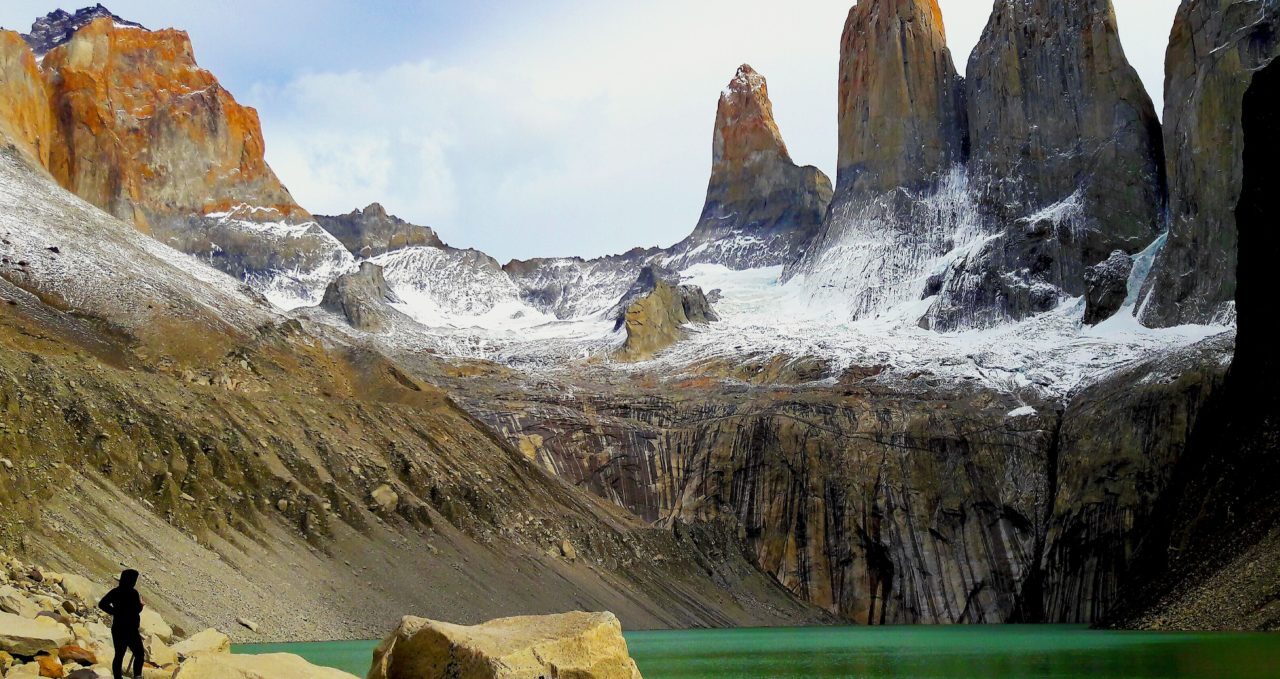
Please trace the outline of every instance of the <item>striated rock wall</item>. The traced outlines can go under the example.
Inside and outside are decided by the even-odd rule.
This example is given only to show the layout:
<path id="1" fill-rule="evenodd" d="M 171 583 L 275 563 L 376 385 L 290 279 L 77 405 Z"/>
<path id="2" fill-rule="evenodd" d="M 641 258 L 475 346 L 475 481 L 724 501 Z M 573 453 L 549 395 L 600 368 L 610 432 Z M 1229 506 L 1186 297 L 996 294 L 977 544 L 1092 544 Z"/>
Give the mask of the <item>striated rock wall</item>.
<path id="1" fill-rule="evenodd" d="M 1153 328 L 1233 319 L 1238 241 L 1234 209 L 1241 193 L 1244 141 L 1242 124 L 1242 102 L 1252 74 L 1280 55 L 1280 3 L 1275 0 L 1188 0 L 1179 7 L 1166 56 L 1164 134 L 1169 182 L 1169 237 L 1146 284 L 1141 321 Z"/>

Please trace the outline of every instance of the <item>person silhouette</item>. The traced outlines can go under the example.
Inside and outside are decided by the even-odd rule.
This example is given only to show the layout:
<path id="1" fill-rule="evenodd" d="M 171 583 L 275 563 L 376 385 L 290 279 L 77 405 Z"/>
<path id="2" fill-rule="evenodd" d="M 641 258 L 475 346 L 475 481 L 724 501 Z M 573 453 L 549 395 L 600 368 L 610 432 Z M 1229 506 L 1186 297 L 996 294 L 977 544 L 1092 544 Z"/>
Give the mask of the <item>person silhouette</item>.
<path id="1" fill-rule="evenodd" d="M 140 615 L 144 605 L 136 587 L 139 574 L 137 570 L 127 569 L 121 573 L 118 586 L 107 593 L 99 603 L 99 608 L 112 616 L 111 632 L 115 655 L 112 663 L 113 679 L 122 679 L 122 668 L 125 650 L 131 651 L 132 656 L 132 679 L 141 679 L 145 657 L 145 652 L 140 632 Z"/>

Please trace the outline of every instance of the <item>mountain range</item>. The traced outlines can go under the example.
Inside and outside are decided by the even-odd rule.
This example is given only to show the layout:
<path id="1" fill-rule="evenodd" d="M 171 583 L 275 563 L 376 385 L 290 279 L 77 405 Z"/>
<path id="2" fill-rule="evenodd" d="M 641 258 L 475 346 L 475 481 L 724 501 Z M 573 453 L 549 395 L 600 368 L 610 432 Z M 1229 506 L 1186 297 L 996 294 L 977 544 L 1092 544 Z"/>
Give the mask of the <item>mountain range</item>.
<path id="1" fill-rule="evenodd" d="M 630 626 L 812 623 L 1075 622 L 1170 627 L 1277 627 L 1273 581 L 1248 576 L 1242 564 L 1280 564 L 1273 490 L 1251 480 L 1274 466 L 1274 412 L 1258 405 L 1275 368 L 1264 343 L 1262 263 L 1278 249 L 1265 227 L 1264 191 L 1280 1 L 1183 0 L 1169 41 L 1163 118 L 1123 54 L 1111 1 L 998 0 L 962 77 L 956 70 L 937 0 L 862 0 L 850 9 L 840 44 L 838 176 L 793 161 L 774 118 L 766 78 L 744 63 L 717 98 L 706 201 L 687 239 L 606 257 L 499 261 L 371 205 L 342 216 L 313 215 L 297 203 L 266 162 L 259 118 L 198 65 L 185 32 L 147 29 L 100 6 L 38 18 L 28 35 L 0 31 L 0 306 L 0 440 L 6 445 L 0 541 L 52 562 L 107 571 L 120 559 L 161 551 L 173 620 L 210 624 L 234 617 L 217 588 L 275 589 L 281 596 L 251 604 L 279 638 L 351 636 L 386 627 L 385 610 L 454 611 L 453 618 L 574 605 L 610 607 Z M 362 610 L 333 586 L 302 587 L 263 563 L 295 564 L 312 585 L 365 576 L 380 610 Z M 178 566 L 196 560 L 213 586 L 197 588 Z M 1252 508 L 1246 520 L 1219 505 Z"/>

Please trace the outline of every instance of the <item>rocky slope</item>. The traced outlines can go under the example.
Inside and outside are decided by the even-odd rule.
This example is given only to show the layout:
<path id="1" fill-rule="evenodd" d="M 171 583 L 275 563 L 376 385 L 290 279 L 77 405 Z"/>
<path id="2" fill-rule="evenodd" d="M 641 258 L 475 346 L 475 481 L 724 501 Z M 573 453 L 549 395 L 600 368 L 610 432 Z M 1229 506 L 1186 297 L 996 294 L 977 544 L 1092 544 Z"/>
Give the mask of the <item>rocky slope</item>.
<path id="1" fill-rule="evenodd" d="M 765 78 L 744 63 L 720 95 L 713 137 L 711 177 L 701 218 L 690 236 L 673 247 L 668 265 L 680 269 L 699 262 L 713 262 L 737 269 L 786 264 L 802 254 L 820 225 L 831 198 L 830 180 L 813 166 L 799 167 L 793 162 L 775 121 Z"/>
<path id="2" fill-rule="evenodd" d="M 707 526 L 689 534 L 653 529 L 539 471 L 444 395 L 369 348 L 324 341 L 221 274 L 184 257 L 60 189 L 10 149 L 0 159 L 0 305 L 0 435 L 6 459 L 0 466 L 0 542 L 47 563 L 104 577 L 121 562 L 142 563 L 156 582 L 155 607 L 188 629 L 214 625 L 230 630 L 238 614 L 264 623 L 258 634 L 240 630 L 241 639 L 367 637 L 389 628 L 397 612 L 415 611 L 472 622 L 515 610 L 544 611 L 572 605 L 614 611 L 631 626 L 795 622 L 823 619 L 754 570 L 734 542 Z M 391 565 L 414 562 L 412 572 Z"/>
<path id="3" fill-rule="evenodd" d="M 1166 56 L 1166 98 L 1164 118 L 1164 134 L 1169 182 L 1169 236 L 1148 284 L 1141 319 L 1145 324 L 1163 327 L 1232 317 L 1238 244 L 1234 211 L 1241 190 L 1244 142 L 1241 121 L 1243 96 L 1253 73 L 1280 54 L 1277 27 L 1280 23 L 1280 4 L 1272 0 L 1188 0 L 1179 7 Z"/>

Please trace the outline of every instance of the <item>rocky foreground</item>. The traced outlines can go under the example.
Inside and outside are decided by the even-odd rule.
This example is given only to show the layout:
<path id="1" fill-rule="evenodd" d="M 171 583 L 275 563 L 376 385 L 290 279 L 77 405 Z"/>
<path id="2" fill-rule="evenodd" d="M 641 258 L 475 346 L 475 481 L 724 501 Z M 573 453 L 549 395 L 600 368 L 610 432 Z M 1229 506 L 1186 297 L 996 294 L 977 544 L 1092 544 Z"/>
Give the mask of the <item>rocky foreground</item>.
<path id="1" fill-rule="evenodd" d="M 504 618 L 471 627 L 406 616 L 374 653 L 369 679 L 476 679 L 508 677 L 560 676 L 584 679 L 640 679 L 640 673 L 630 657 L 620 623 L 612 613 L 575 612 L 556 615 Z M 30 565 L 0 552 L 0 675 L 5 679 L 44 677 L 55 679 L 107 679 L 114 656 L 108 617 L 96 607 L 108 588 L 77 574 L 60 573 Z M 353 679 L 348 673 L 311 664 L 293 654 L 231 655 L 229 636 L 212 627 L 188 636 L 181 628 L 169 625 L 154 609 L 145 608 L 140 624 L 147 660 L 143 676 L 147 679 Z M 241 617 L 236 624 L 256 631 L 257 623 Z"/>

